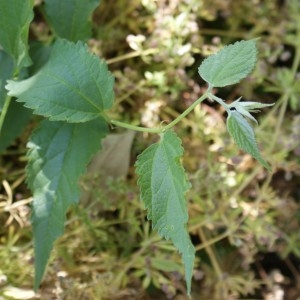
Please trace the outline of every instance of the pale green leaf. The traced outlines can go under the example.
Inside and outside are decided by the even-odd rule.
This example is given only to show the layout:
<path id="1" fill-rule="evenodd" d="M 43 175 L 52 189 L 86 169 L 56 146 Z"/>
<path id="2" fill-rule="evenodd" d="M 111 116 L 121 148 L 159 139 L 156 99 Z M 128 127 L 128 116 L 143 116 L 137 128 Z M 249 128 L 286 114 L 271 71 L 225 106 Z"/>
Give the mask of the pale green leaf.
<path id="1" fill-rule="evenodd" d="M 237 110 L 231 110 L 227 119 L 227 127 L 230 134 L 233 138 L 236 143 L 240 148 L 254 157 L 258 161 L 267 169 L 271 172 L 271 169 L 267 162 L 263 159 L 261 155 L 257 146 L 253 129 L 250 125 Z"/>
<path id="2" fill-rule="evenodd" d="M 248 111 L 244 108 L 242 106 L 236 105 L 235 109 L 242 115 L 250 119 L 257 124 L 258 124 L 257 120 L 251 115 L 249 111 Z"/>
<path id="3" fill-rule="evenodd" d="M 274 105 L 275 104 L 265 104 L 257 102 L 248 101 L 242 102 L 240 102 L 241 96 L 240 98 L 233 102 L 229 105 L 228 106 L 229 109 L 235 109 L 242 115 L 250 119 L 256 123 L 257 125 L 257 121 L 250 113 L 250 112 L 254 112 L 255 113 L 260 111 L 257 109 L 267 107 Z"/>
<path id="4" fill-rule="evenodd" d="M 250 114 L 250 112 L 241 105 L 239 104 L 242 102 L 239 102 L 242 97 L 240 97 L 240 98 L 233 102 L 229 105 L 228 106 L 229 110 L 233 110 L 235 109 L 242 115 L 250 119 L 257 124 L 258 124 L 257 120 Z"/>
<path id="5" fill-rule="evenodd" d="M 152 220 L 152 224 L 153 228 L 158 230 L 159 234 L 167 239 L 170 239 L 182 255 L 185 266 L 185 274 L 188 293 L 190 293 L 194 258 L 194 249 L 187 231 L 186 226 L 188 219 L 187 207 L 185 199 L 185 194 L 190 187 L 190 183 L 180 162 L 180 159 L 183 154 L 183 150 L 180 140 L 172 130 L 165 133 L 161 134 L 161 140 L 157 143 L 152 145 L 148 148 L 139 156 L 136 164 L 138 177 L 138 181 L 141 191 L 141 198 L 145 205 L 148 211 L 148 219 Z"/>
<path id="6" fill-rule="evenodd" d="M 91 22 L 90 22 L 92 13 L 99 4 L 101 0 L 44 0 L 46 6 L 44 7 L 47 20 L 50 25 L 53 29 L 56 35 L 61 38 L 65 38 L 72 41 L 84 40 L 88 39 L 91 35 Z"/>
<path id="7" fill-rule="evenodd" d="M 54 242 L 63 232 L 66 212 L 71 204 L 77 203 L 79 196 L 78 180 L 84 171 L 91 157 L 100 147 L 101 141 L 108 131 L 107 126 L 101 118 L 86 123 L 74 124 L 59 122 L 43 121 L 40 128 L 35 131 L 28 144 L 29 149 L 28 154 L 29 161 L 26 172 L 28 184 L 33 193 L 33 209 L 32 220 L 34 240 L 35 260 L 35 288 L 38 288 L 43 276 Z"/>
<path id="8" fill-rule="evenodd" d="M 34 76 L 22 81 L 8 81 L 6 87 L 9 91 L 9 95 L 17 97 L 19 102 L 24 102 L 24 105 L 34 110 L 34 113 L 46 116 L 55 121 L 84 122 L 94 119 L 100 116 L 104 109 L 109 109 L 112 105 L 114 97 L 113 85 L 114 81 L 113 77 L 107 68 L 107 65 L 96 56 L 88 52 L 88 47 L 81 42 L 74 43 L 63 40 L 58 40 L 54 45 L 50 55 L 49 61 Z"/>
<path id="9" fill-rule="evenodd" d="M 246 102 L 239 102 L 239 105 L 242 106 L 249 111 L 259 112 L 257 111 L 260 111 L 256 109 L 259 109 L 272 106 L 274 105 L 274 103 L 270 104 L 266 104 L 258 102 L 248 101 L 244 101 Z"/>
<path id="10" fill-rule="evenodd" d="M 248 41 L 240 41 L 225 47 L 215 54 L 210 56 L 203 61 L 198 70 L 201 77 L 212 87 L 221 87 L 237 83 L 248 75 L 253 69 L 256 63 L 257 50 L 255 40 Z"/>
<path id="11" fill-rule="evenodd" d="M 153 257 L 151 260 L 151 266 L 156 269 L 165 272 L 180 272 L 181 268 L 181 266 L 176 262 L 175 261 L 163 258 L 161 258 Z"/>
<path id="12" fill-rule="evenodd" d="M 28 39 L 29 25 L 33 18 L 33 6 L 34 0 L 0 0 L 0 44 L 3 48 L 13 59 L 16 67 L 20 68 L 30 65 L 31 61 L 28 55 Z"/>

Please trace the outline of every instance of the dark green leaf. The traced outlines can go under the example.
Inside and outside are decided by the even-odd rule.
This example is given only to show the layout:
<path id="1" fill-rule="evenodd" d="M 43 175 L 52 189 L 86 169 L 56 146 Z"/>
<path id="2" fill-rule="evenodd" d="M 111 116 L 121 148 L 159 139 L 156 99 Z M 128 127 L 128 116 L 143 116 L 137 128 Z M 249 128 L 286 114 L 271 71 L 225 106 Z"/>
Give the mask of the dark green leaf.
<path id="1" fill-rule="evenodd" d="M 1 130 L 0 137 L 0 152 L 6 149 L 15 138 L 22 132 L 26 125 L 29 121 L 31 117 L 32 111 L 26 108 L 21 104 L 13 100 L 9 104 L 4 120 Z M 0 51 L 0 113 L 2 109 L 7 96 L 7 92 L 4 87 L 6 83 L 6 80 L 12 78 L 13 75 L 14 65 L 13 59 L 7 54 L 3 51 Z"/>
<path id="2" fill-rule="evenodd" d="M 233 84 L 238 82 L 247 76 L 253 69 L 256 63 L 256 59 L 257 53 L 255 40 L 248 41 L 241 41 L 231 45 L 225 47 L 221 50 L 215 54 L 210 56 L 203 61 L 198 70 L 201 77 L 212 87 L 221 87 Z"/>
<path id="3" fill-rule="evenodd" d="M 91 19 L 91 15 L 94 10 L 99 4 L 101 0 L 44 0 L 45 4 L 45 11 L 47 19 L 49 23 L 58 37 L 65 38 L 75 42 L 79 40 L 84 40 L 88 39 L 91 35 L 91 24 L 89 20 Z"/>
<path id="4" fill-rule="evenodd" d="M 32 115 L 32 111 L 24 107 L 22 104 L 12 100 L 10 104 L 6 115 L 4 121 L 0 135 L 0 153 L 4 150 L 11 144 L 13 140 L 21 134 L 25 127 L 29 122 Z"/>
<path id="5" fill-rule="evenodd" d="M 161 134 L 161 140 L 157 143 L 152 145 L 148 148 L 139 156 L 136 164 L 138 177 L 138 181 L 141 191 L 141 197 L 148 211 L 148 219 L 152 220 L 152 224 L 153 228 L 158 230 L 159 234 L 167 239 L 171 239 L 173 243 L 182 255 L 185 266 L 185 270 L 188 294 L 190 292 L 192 275 L 194 260 L 194 248 L 190 240 L 189 234 L 186 229 L 186 224 L 188 220 L 188 216 L 185 198 L 186 191 L 191 187 L 180 161 L 183 151 L 180 140 L 172 130 L 165 133 Z"/>
<path id="6" fill-rule="evenodd" d="M 271 172 L 271 169 L 267 162 L 263 159 L 261 155 L 257 146 L 254 133 L 252 128 L 250 125 L 243 117 L 239 112 L 235 110 L 236 111 L 230 111 L 229 115 L 227 119 L 227 127 L 230 134 L 233 138 L 238 146 L 243 150 L 250 154 L 256 159 L 267 169 Z"/>
<path id="7" fill-rule="evenodd" d="M 36 73 L 48 62 L 51 52 L 52 48 L 50 44 L 50 46 L 37 41 L 34 41 L 30 43 L 30 49 L 29 53 L 33 61 L 33 64 L 28 68 L 28 72 L 30 76 L 31 76 Z"/>
<path id="8" fill-rule="evenodd" d="M 85 122 L 96 118 L 100 116 L 104 109 L 109 109 L 112 105 L 114 97 L 113 84 L 114 80 L 105 63 L 96 56 L 88 52 L 88 48 L 82 42 L 74 43 L 63 40 L 58 40 L 53 47 L 48 63 L 35 75 L 25 80 L 17 82 L 13 81 L 9 81 L 6 87 L 9 91 L 9 95 L 18 97 L 18 101 L 23 102 L 25 106 L 33 109 L 36 114 L 44 115 L 54 121 Z"/>
<path id="9" fill-rule="evenodd" d="M 5 86 L 7 79 L 11 79 L 13 75 L 14 64 L 12 58 L 7 54 L 3 51 L 0 50 L 0 111 L 1 111 L 5 101 L 5 99 L 7 95 L 7 91 L 5 90 Z"/>
<path id="10" fill-rule="evenodd" d="M 100 142 L 107 133 L 107 126 L 101 118 L 81 124 L 71 124 L 60 122 L 43 121 L 40 128 L 35 131 L 28 144 L 29 150 L 28 155 L 29 161 L 27 169 L 27 176 L 28 184 L 33 193 L 33 214 L 32 219 L 34 239 L 35 259 L 35 288 L 38 288 L 44 273 L 54 242 L 63 232 L 66 212 L 71 204 L 77 203 L 79 196 L 78 180 L 85 170 L 87 164 L 91 157 L 100 147 Z"/>
<path id="11" fill-rule="evenodd" d="M 0 44 L 3 48 L 13 59 L 16 66 L 20 69 L 23 67 L 30 65 L 31 61 L 28 55 L 28 44 L 27 44 L 29 28 L 30 23 L 33 18 L 33 6 L 34 0 L 0 0 Z"/>

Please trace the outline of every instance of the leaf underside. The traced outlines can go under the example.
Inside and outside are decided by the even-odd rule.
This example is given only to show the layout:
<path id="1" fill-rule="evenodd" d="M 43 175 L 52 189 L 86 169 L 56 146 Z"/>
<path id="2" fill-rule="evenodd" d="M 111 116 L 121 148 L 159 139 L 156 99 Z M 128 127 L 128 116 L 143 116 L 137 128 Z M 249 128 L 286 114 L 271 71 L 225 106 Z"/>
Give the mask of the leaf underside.
<path id="1" fill-rule="evenodd" d="M 103 110 L 111 108 L 114 97 L 113 85 L 114 81 L 113 77 L 107 68 L 107 65 L 96 56 L 88 52 L 88 47 L 81 42 L 74 43 L 63 40 L 57 40 L 52 49 L 49 60 L 34 76 L 22 81 L 15 81 L 9 80 L 6 86 L 9 95 L 17 97 L 19 102 L 23 102 L 26 107 L 33 109 L 35 114 L 43 115 L 54 121 L 83 122 L 92 120 L 100 116 Z"/>
<path id="2" fill-rule="evenodd" d="M 138 158 L 136 165 L 136 170 L 138 177 L 138 184 L 141 190 L 141 198 L 144 203 L 147 210 L 148 219 L 152 220 L 152 227 L 158 230 L 159 234 L 165 238 L 170 239 L 182 255 L 185 268 L 185 275 L 188 293 L 190 295 L 192 273 L 193 269 L 195 251 L 186 228 L 188 217 L 185 198 L 185 194 L 190 187 L 190 183 L 180 162 L 180 158 L 183 154 L 183 150 L 180 140 L 172 130 L 165 133 L 161 134 L 161 140 L 157 143 L 152 145 L 143 152 Z"/>
<path id="3" fill-rule="evenodd" d="M 28 144 L 29 150 L 27 155 L 29 160 L 26 171 L 28 185 L 33 193 L 33 207 L 32 220 L 34 240 L 35 260 L 35 289 L 37 289 L 43 276 L 54 242 L 63 232 L 66 212 L 71 204 L 77 203 L 79 196 L 78 180 L 85 170 L 88 163 L 92 155 L 100 149 L 102 140 L 108 131 L 106 123 L 101 118 L 82 124 L 72 124 L 60 122 L 53 122 L 46 120 L 42 122 L 40 127 L 34 132 Z"/>
<path id="4" fill-rule="evenodd" d="M 234 84 L 238 82 L 247 76 L 253 69 L 255 67 L 256 61 L 257 52 L 255 40 L 251 40 L 247 41 L 240 41 L 233 44 L 225 47 L 217 53 L 210 56 L 203 61 L 198 70 L 200 76 L 212 87 L 223 87 L 229 85 Z"/>
<path id="5" fill-rule="evenodd" d="M 29 26 L 33 18 L 33 6 L 34 0 L 0 0 L 0 44 L 7 53 L 13 58 L 15 66 L 20 69 L 27 66 L 31 64 L 31 61 L 28 54 L 28 46 L 27 42 L 28 38 Z"/>
<path id="6" fill-rule="evenodd" d="M 267 162 L 263 159 L 259 151 L 255 138 L 254 131 L 250 125 L 241 114 L 237 111 L 231 111 L 227 119 L 227 128 L 230 134 L 233 138 L 236 143 L 240 148 L 254 157 L 258 161 L 267 169 L 271 172 L 271 169 Z"/>
<path id="7" fill-rule="evenodd" d="M 91 35 L 91 23 L 90 21 L 92 13 L 99 4 L 101 0 L 44 0 L 45 4 L 45 12 L 48 22 L 57 36 L 61 38 L 64 38 L 75 42 L 79 40 L 84 40 L 88 39 Z"/>

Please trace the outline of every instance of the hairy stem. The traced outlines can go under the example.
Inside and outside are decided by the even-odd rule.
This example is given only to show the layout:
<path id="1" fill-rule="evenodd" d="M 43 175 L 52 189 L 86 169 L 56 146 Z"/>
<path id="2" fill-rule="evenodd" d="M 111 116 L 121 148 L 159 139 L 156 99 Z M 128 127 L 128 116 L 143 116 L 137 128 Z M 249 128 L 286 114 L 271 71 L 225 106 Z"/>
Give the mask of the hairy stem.
<path id="1" fill-rule="evenodd" d="M 137 126 L 133 125 L 120 121 L 114 120 L 110 120 L 110 123 L 113 125 L 124 128 L 136 131 L 152 133 L 160 133 L 162 132 L 162 128 L 150 128 Z"/>
<path id="2" fill-rule="evenodd" d="M 210 90 L 208 90 L 190 106 L 182 113 L 175 119 L 172 122 L 165 126 L 162 126 L 158 128 L 150 128 L 137 126 L 133 125 L 120 121 L 115 120 L 111 120 L 108 122 L 113 125 L 136 131 L 152 133 L 161 133 L 173 127 L 183 119 L 199 104 L 209 96 Z"/>
<path id="3" fill-rule="evenodd" d="M 208 97 L 208 91 L 205 93 L 198 99 L 188 108 L 174 120 L 163 128 L 162 132 L 167 130 L 173 127 L 174 126 L 184 118 L 199 104 Z"/>
<path id="4" fill-rule="evenodd" d="M 224 100 L 216 96 L 211 93 L 209 93 L 208 97 L 213 100 L 214 100 L 226 109 L 227 113 L 229 111 L 229 107 L 224 101 Z"/>

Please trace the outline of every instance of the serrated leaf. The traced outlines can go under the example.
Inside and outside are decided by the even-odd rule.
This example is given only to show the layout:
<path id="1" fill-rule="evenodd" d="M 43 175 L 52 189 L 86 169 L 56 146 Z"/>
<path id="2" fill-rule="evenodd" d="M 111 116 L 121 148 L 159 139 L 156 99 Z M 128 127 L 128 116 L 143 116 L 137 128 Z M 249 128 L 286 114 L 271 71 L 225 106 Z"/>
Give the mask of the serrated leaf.
<path id="1" fill-rule="evenodd" d="M 240 148 L 254 157 L 258 161 L 267 169 L 271 172 L 271 169 L 267 162 L 263 159 L 261 155 L 257 146 L 253 129 L 250 125 L 243 117 L 238 111 L 230 111 L 227 120 L 227 128 L 230 134 L 233 138 L 236 143 Z"/>
<path id="2" fill-rule="evenodd" d="M 231 45 L 226 46 L 221 50 L 215 54 L 211 55 L 203 61 L 198 70 L 200 76 L 212 87 L 221 87 L 237 83 L 248 75 L 253 69 L 256 63 L 257 50 L 255 40 L 251 40 L 249 41 L 240 41 L 235 43 Z"/>
<path id="3" fill-rule="evenodd" d="M 65 38 L 72 41 L 84 40 L 88 39 L 91 35 L 91 23 L 90 21 L 92 13 L 99 4 L 101 0 L 44 0 L 45 4 L 45 12 L 48 22 L 53 29 L 57 36 L 61 38 Z"/>
<path id="4" fill-rule="evenodd" d="M 28 144 L 29 149 L 28 154 L 29 163 L 26 170 L 28 184 L 33 193 L 33 209 L 32 220 L 34 240 L 35 258 L 35 289 L 37 289 L 42 279 L 54 242 L 63 232 L 66 212 L 71 204 L 77 203 L 79 196 L 78 180 L 84 171 L 91 157 L 100 147 L 101 141 L 108 131 L 107 126 L 101 118 L 81 124 L 71 124 L 60 122 L 51 122 L 47 120 L 43 121 L 40 126 L 33 134 Z"/>
<path id="5" fill-rule="evenodd" d="M 148 148 L 139 156 L 136 164 L 138 177 L 138 184 L 141 190 L 141 198 L 145 205 L 148 211 L 148 219 L 152 220 L 152 227 L 158 230 L 159 234 L 167 239 L 171 239 L 173 243 L 182 255 L 185 268 L 185 275 L 188 293 L 190 293 L 192 275 L 194 260 L 194 251 L 195 251 L 186 228 L 188 217 L 185 198 L 185 194 L 190 187 L 190 183 L 180 162 L 180 159 L 183 154 L 183 150 L 180 139 L 171 130 L 161 134 L 161 140 L 157 143 L 152 145 Z"/>
<path id="6" fill-rule="evenodd" d="M 3 48 L 13 59 L 16 66 L 20 69 L 31 64 L 31 61 L 28 54 L 28 46 L 27 42 L 28 38 L 29 26 L 33 18 L 33 8 L 34 0 L 0 0 L 0 44 Z"/>
<path id="7" fill-rule="evenodd" d="M 109 109 L 112 105 L 114 97 L 113 85 L 114 81 L 113 77 L 107 68 L 107 65 L 96 56 L 88 52 L 88 47 L 81 42 L 74 43 L 63 40 L 58 40 L 54 45 L 50 55 L 49 61 L 34 76 L 22 81 L 13 81 L 9 80 L 6 86 L 9 95 L 17 97 L 19 102 L 24 102 L 24 105 L 34 110 L 34 113 L 48 117 L 54 121 L 83 122 L 89 121 L 99 117 L 104 109 Z"/>

